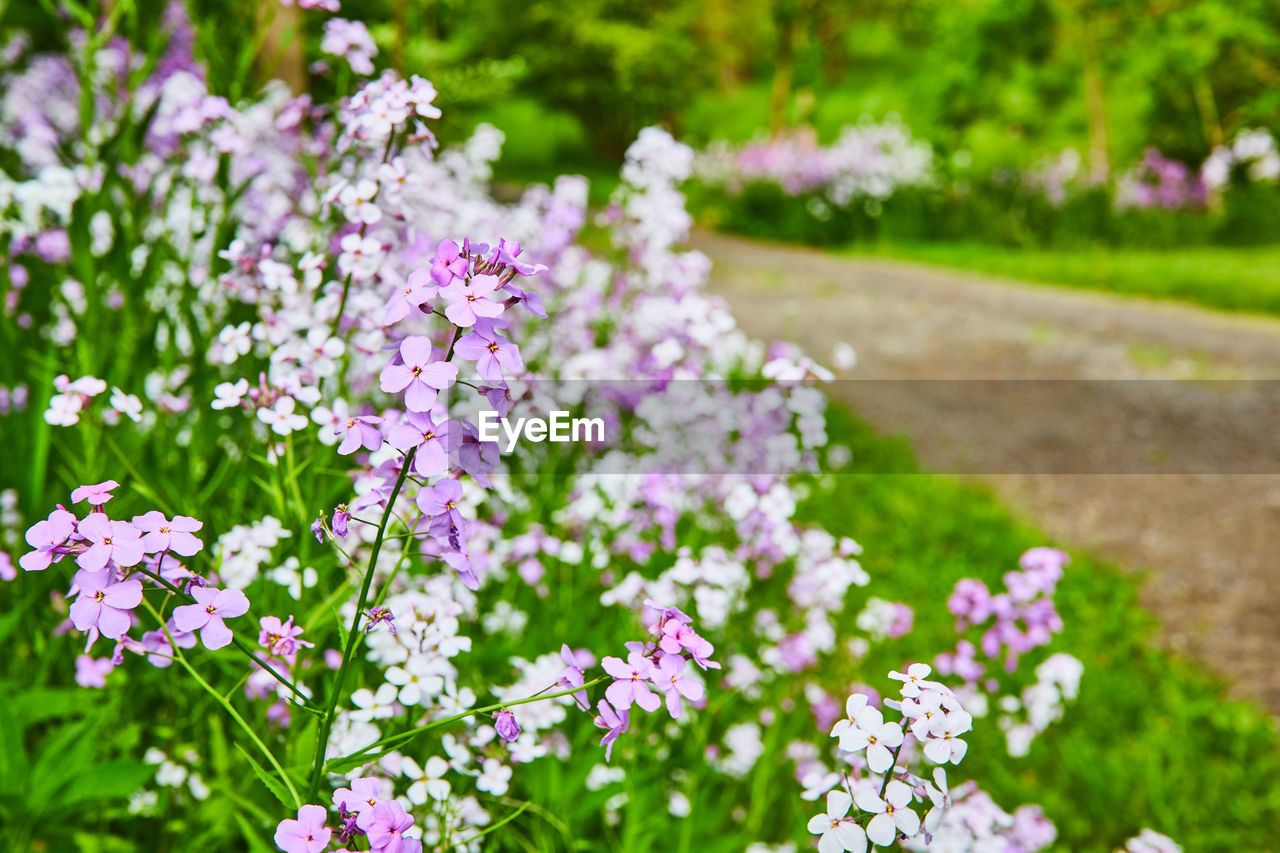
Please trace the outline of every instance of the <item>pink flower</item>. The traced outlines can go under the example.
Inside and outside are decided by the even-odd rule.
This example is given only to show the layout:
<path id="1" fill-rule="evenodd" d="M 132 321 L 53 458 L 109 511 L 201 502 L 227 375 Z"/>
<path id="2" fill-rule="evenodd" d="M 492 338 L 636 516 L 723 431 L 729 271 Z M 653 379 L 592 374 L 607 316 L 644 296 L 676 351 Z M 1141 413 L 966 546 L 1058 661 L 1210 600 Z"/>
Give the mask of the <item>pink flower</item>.
<path id="1" fill-rule="evenodd" d="M 182 556 L 191 556 L 199 552 L 203 547 L 202 540 L 191 534 L 203 528 L 203 523 L 196 519 L 184 516 L 175 516 L 172 521 L 167 520 L 163 513 L 153 510 L 143 515 L 133 517 L 133 526 L 145 533 L 141 542 L 146 553 L 158 553 L 171 551 Z"/>
<path id="2" fill-rule="evenodd" d="M 76 503 L 86 499 L 92 506 L 101 506 L 112 498 L 110 491 L 120 486 L 115 480 L 109 480 L 98 484 L 80 486 L 71 493 L 71 502 Z"/>
<path id="3" fill-rule="evenodd" d="M 144 549 L 140 532 L 127 522 L 109 520 L 104 513 L 94 512 L 78 523 L 78 534 L 91 544 L 89 548 L 77 557 L 77 564 L 84 570 L 95 572 L 106 567 L 109 562 L 114 562 L 117 567 L 127 567 L 135 565 L 142 560 Z"/>
<path id="4" fill-rule="evenodd" d="M 379 449 L 382 443 L 383 437 L 377 426 L 381 419 L 373 416 L 353 416 L 335 425 L 333 429 L 335 435 L 342 435 L 342 440 L 337 450 L 340 455 L 351 454 L 361 447 L 371 451 Z"/>
<path id="5" fill-rule="evenodd" d="M 53 511 L 46 519 L 31 526 L 26 532 L 26 540 L 35 550 L 23 555 L 19 560 L 19 564 L 25 571 L 40 571 L 46 569 L 54 560 L 57 555 L 55 549 L 65 543 L 75 530 L 75 515 L 60 508 Z"/>
<path id="6" fill-rule="evenodd" d="M 430 272 L 432 279 L 441 286 L 447 286 L 456 278 L 460 278 L 465 275 L 467 268 L 467 260 L 461 257 L 459 247 L 455 241 L 444 238 L 438 245 Z"/>
<path id="7" fill-rule="evenodd" d="M 666 694 L 666 707 L 673 718 L 679 718 L 682 713 L 682 697 L 693 702 L 701 701 L 706 693 L 702 683 L 684 676 L 687 663 L 686 659 L 679 655 L 664 654 L 657 669 L 653 671 L 652 677 L 659 690 Z"/>
<path id="8" fill-rule="evenodd" d="M 333 831 L 325 826 L 328 814 L 322 806 L 309 804 L 299 807 L 297 820 L 287 819 L 280 822 L 274 836 L 274 840 L 278 847 L 286 853 L 320 853 L 327 847 Z"/>
<path id="9" fill-rule="evenodd" d="M 465 328 L 474 326 L 479 318 L 495 318 L 502 314 L 505 309 L 504 303 L 487 298 L 498 289 L 499 280 L 496 276 L 482 274 L 473 276 L 469 281 L 460 279 L 442 288 L 439 294 L 450 301 L 445 310 L 446 318 L 455 325 Z"/>
<path id="10" fill-rule="evenodd" d="M 113 670 L 115 665 L 110 658 L 95 658 L 85 653 L 76 658 L 76 671 L 75 680 L 80 686 L 88 688 L 100 688 L 105 686 L 105 677 Z"/>
<path id="11" fill-rule="evenodd" d="M 607 730 L 599 745 L 606 747 L 606 761 L 610 760 L 613 745 L 620 736 L 627 731 L 629 724 L 629 712 L 626 708 L 617 712 L 606 700 L 602 699 L 596 704 L 600 715 L 593 719 L 596 726 Z"/>
<path id="12" fill-rule="evenodd" d="M 521 734 L 521 728 L 514 714 L 510 710 L 499 710 L 495 716 L 495 729 L 498 735 L 504 740 L 511 742 L 517 741 Z"/>
<path id="13" fill-rule="evenodd" d="M 439 287 L 432 282 L 430 270 L 418 269 L 411 273 L 403 286 L 399 288 L 386 304 L 383 325 L 391 325 L 405 318 L 411 311 L 437 295 Z"/>
<path id="14" fill-rule="evenodd" d="M 647 682 L 653 671 L 652 663 L 640 652 L 632 651 L 625 662 L 616 657 L 605 657 L 602 661 L 602 666 L 608 674 L 616 679 L 606 690 L 606 697 L 612 705 L 620 710 L 627 711 L 634 702 L 644 710 L 652 712 L 662 703 L 658 696 L 651 691 Z"/>
<path id="15" fill-rule="evenodd" d="M 383 369 L 380 376 L 380 385 L 382 390 L 390 393 L 405 392 L 405 405 L 411 412 L 428 412 L 434 404 L 439 390 L 443 390 L 453 385 L 458 373 L 456 365 L 446 362 L 433 360 L 434 351 L 429 338 L 425 336 L 411 336 L 402 341 L 399 352 L 400 364 L 394 361 Z"/>
<path id="16" fill-rule="evenodd" d="M 381 800 L 382 785 L 379 779 L 372 777 L 359 777 L 351 780 L 349 788 L 337 788 L 333 795 L 333 806 L 342 813 L 356 814 L 356 827 L 367 832 L 374 823 L 373 809 Z"/>
<path id="17" fill-rule="evenodd" d="M 402 833 L 414 825 L 414 819 L 405 812 L 398 801 L 379 802 L 373 809 L 373 823 L 367 831 L 367 836 L 371 850 L 377 853 L 409 853 L 421 850 L 421 844 L 416 839 L 406 838 Z"/>
<path id="18" fill-rule="evenodd" d="M 259 637 L 259 642 L 270 654 L 283 658 L 291 665 L 295 661 L 297 652 L 300 647 L 313 647 L 312 643 L 299 639 L 304 628 L 294 625 L 292 615 L 283 623 L 278 617 L 267 616 L 260 618 L 261 631 Z"/>
<path id="19" fill-rule="evenodd" d="M 68 611 L 72 622 L 81 632 L 96 631 L 107 638 L 118 640 L 127 633 L 132 624 L 131 610 L 139 605 L 142 599 L 142 585 L 136 578 L 112 584 L 109 570 L 90 571 L 82 569 L 76 573 L 73 582 L 78 588 L 78 596 Z"/>
<path id="20" fill-rule="evenodd" d="M 411 412 L 396 426 L 388 432 L 387 440 L 390 445 L 402 451 L 417 447 L 413 469 L 422 477 L 434 477 L 445 473 L 448 469 L 449 435 L 451 422 L 446 420 L 436 425 L 428 414 Z"/>
<path id="21" fill-rule="evenodd" d="M 193 586 L 190 591 L 197 603 L 176 607 L 172 614 L 174 623 L 180 631 L 188 632 L 200 630 L 202 643 L 210 650 L 222 649 L 232 641 L 232 633 L 222 620 L 243 615 L 249 609 L 249 601 L 240 590 Z"/>
<path id="22" fill-rule="evenodd" d="M 477 362 L 477 371 L 482 379 L 492 382 L 501 382 L 505 373 L 517 374 L 525 369 L 518 347 L 508 339 L 497 333 L 497 329 L 505 327 L 506 323 L 503 319 L 491 320 L 482 318 L 476 321 L 474 329 L 457 342 L 454 352 L 461 358 Z"/>

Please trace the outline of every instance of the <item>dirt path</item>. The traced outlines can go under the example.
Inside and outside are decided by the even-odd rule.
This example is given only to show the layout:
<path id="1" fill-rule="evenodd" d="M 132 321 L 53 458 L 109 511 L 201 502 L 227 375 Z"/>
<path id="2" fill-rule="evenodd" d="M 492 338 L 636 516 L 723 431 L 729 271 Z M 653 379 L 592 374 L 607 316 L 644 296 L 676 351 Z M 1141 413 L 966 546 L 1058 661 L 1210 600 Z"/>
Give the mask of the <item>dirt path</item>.
<path id="1" fill-rule="evenodd" d="M 1016 513 L 1040 526 L 1054 542 L 1087 550 L 1147 574 L 1143 601 L 1162 619 L 1166 644 L 1207 662 L 1232 680 L 1239 695 L 1253 696 L 1280 711 L 1280 559 L 1280 382 L 1188 380 L 1280 380 L 1280 321 L 1224 315 L 1196 308 L 1011 282 L 911 265 L 852 258 L 701 232 L 692 243 L 713 259 L 712 289 L 728 300 L 743 330 L 758 338 L 796 340 L 818 360 L 832 365 L 834 347 L 846 343 L 857 352 L 857 366 L 838 375 L 859 380 L 1072 380 L 1066 382 L 840 381 L 832 388 L 882 431 L 910 436 L 926 469 L 974 474 L 992 486 Z"/>

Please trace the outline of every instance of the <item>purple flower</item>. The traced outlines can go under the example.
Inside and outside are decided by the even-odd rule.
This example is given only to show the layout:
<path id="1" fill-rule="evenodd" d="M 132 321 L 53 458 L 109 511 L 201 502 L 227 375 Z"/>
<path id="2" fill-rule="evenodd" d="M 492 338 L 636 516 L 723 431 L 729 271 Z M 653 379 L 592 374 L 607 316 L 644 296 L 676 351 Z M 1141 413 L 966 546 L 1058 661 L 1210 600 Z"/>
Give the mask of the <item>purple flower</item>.
<path id="1" fill-rule="evenodd" d="M 479 318 L 495 318 L 501 315 L 505 309 L 505 305 L 488 298 L 498 289 L 500 282 L 495 275 L 479 274 L 474 276 L 469 280 L 459 279 L 441 289 L 440 294 L 450 302 L 445 309 L 445 317 L 456 326 L 466 328 L 474 326 Z"/>
<path id="2" fill-rule="evenodd" d="M 521 728 L 514 714 L 510 711 L 505 709 L 497 712 L 495 716 L 495 729 L 499 737 L 509 742 L 514 742 L 521 736 Z"/>
<path id="3" fill-rule="evenodd" d="M 446 239 L 439 242 L 430 271 L 431 278 L 439 285 L 446 286 L 450 284 L 454 278 L 460 278 L 464 276 L 467 270 L 467 261 L 461 257 L 457 243 L 452 240 Z"/>
<path id="4" fill-rule="evenodd" d="M 109 480 L 98 484 L 81 486 L 72 492 L 71 499 L 74 504 L 86 499 L 92 506 L 101 506 L 112 498 L 110 491 L 120 486 L 115 480 Z"/>
<path id="5" fill-rule="evenodd" d="M 100 688 L 105 686 L 105 678 L 116 666 L 110 658 L 94 658 L 86 654 L 82 654 L 75 660 L 76 670 L 75 680 L 80 686 L 88 688 Z"/>
<path id="6" fill-rule="evenodd" d="M 433 283 L 431 271 L 423 268 L 411 272 L 404 285 L 397 290 L 386 304 L 383 325 L 388 326 L 400 321 L 409 315 L 410 311 L 421 306 L 438 293 L 439 287 Z"/>
<path id="7" fill-rule="evenodd" d="M 59 508 L 50 513 L 46 520 L 40 521 L 30 527 L 26 532 L 26 541 L 34 550 L 23 555 L 19 560 L 19 564 L 25 571 L 41 571 L 47 568 L 58 555 L 57 548 L 65 543 L 75 530 L 76 516 L 63 509 Z"/>
<path id="8" fill-rule="evenodd" d="M 454 351 L 459 357 L 477 362 L 477 371 L 482 379 L 491 382 L 501 382 L 505 372 L 516 374 L 524 370 L 524 364 L 518 347 L 508 339 L 497 333 L 497 328 L 506 327 L 504 322 L 482 318 L 477 320 L 474 329 L 458 341 Z"/>
<path id="9" fill-rule="evenodd" d="M 523 276 L 530 276 L 545 272 L 548 268 L 541 264 L 528 264 L 517 259 L 522 252 L 521 244 L 517 242 L 510 242 L 500 238 L 499 244 L 495 252 L 494 259 L 499 263 L 510 267 Z"/>
<path id="10" fill-rule="evenodd" d="M 174 657 L 173 643 L 180 648 L 187 649 L 193 648 L 199 643 L 194 633 L 178 631 L 171 618 L 167 623 L 168 633 L 163 629 L 158 629 L 144 633 L 141 639 L 141 653 L 147 654 L 148 662 L 159 668 L 167 668 L 172 664 Z M 172 634 L 173 644 L 169 641 Z"/>
<path id="11" fill-rule="evenodd" d="M 237 617 L 248 611 L 249 601 L 242 591 L 231 589 L 218 589 L 211 587 L 191 587 L 190 593 L 197 603 L 175 607 L 172 615 L 174 623 L 179 630 L 189 632 L 199 630 L 201 639 L 206 648 L 214 651 L 231 643 L 233 635 L 223 619 Z"/>
<path id="12" fill-rule="evenodd" d="M 421 850 L 421 843 L 415 839 L 405 837 L 402 833 L 414 825 L 414 819 L 405 812 L 398 801 L 379 802 L 373 809 L 373 821 L 367 832 L 367 837 L 371 850 L 377 853 L 413 853 Z"/>
<path id="13" fill-rule="evenodd" d="M 379 779 L 372 777 L 357 777 L 350 780 L 350 787 L 337 788 L 333 795 L 333 806 L 342 813 L 355 814 L 355 825 L 362 831 L 367 831 L 373 824 L 373 809 L 381 800 L 382 785 Z"/>
<path id="14" fill-rule="evenodd" d="M 72 580 L 78 589 L 78 596 L 70 608 L 69 615 L 76 628 L 83 632 L 96 631 L 107 638 L 118 640 L 127 633 L 132 624 L 131 611 L 142 602 L 142 584 L 135 579 L 112 583 L 110 570 L 89 571 L 81 569 Z M 91 644 L 96 635 L 91 634 Z"/>
<path id="15" fill-rule="evenodd" d="M 479 580 L 474 568 L 471 563 L 470 559 L 466 554 L 456 551 L 445 553 L 442 557 L 446 563 L 456 571 L 467 588 L 473 591 L 479 589 Z"/>
<path id="16" fill-rule="evenodd" d="M 441 475 L 448 470 L 448 460 L 450 421 L 446 420 L 437 426 L 426 413 L 410 412 L 403 420 L 389 431 L 387 439 L 392 446 L 403 451 L 416 447 L 417 451 L 414 461 L 414 469 L 420 476 L 429 477 Z"/>
<path id="17" fill-rule="evenodd" d="M 703 669 L 720 669 L 720 664 L 709 659 L 714 650 L 714 646 L 695 632 L 689 624 L 673 619 L 667 619 L 662 625 L 660 647 L 667 654 L 677 654 L 683 651 L 688 651 L 697 665 Z"/>
<path id="18" fill-rule="evenodd" d="M 366 615 L 365 633 L 367 634 L 380 623 L 386 625 L 391 634 L 396 634 L 396 629 L 394 623 L 394 616 L 388 606 L 378 606 L 372 608 Z"/>
<path id="19" fill-rule="evenodd" d="M 544 319 L 548 319 L 548 314 L 540 296 L 533 292 L 520 289 L 509 283 L 505 287 L 515 300 L 522 304 L 527 311 L 537 317 Z"/>
<path id="20" fill-rule="evenodd" d="M 606 761 L 610 760 L 614 742 L 629 728 L 629 711 L 625 708 L 617 712 L 605 699 L 598 701 L 597 707 L 599 714 L 594 720 L 596 726 L 607 730 L 599 745 L 606 747 Z"/>
<path id="21" fill-rule="evenodd" d="M 287 819 L 280 822 L 274 835 L 274 840 L 278 847 L 286 853 L 321 853 L 327 847 L 333 831 L 325 826 L 328 815 L 326 809 L 318 805 L 309 804 L 299 807 L 297 819 Z"/>
<path id="22" fill-rule="evenodd" d="M 448 362 L 434 360 L 435 351 L 428 337 L 419 335 L 408 337 L 402 341 L 399 351 L 400 361 L 393 360 L 380 374 L 380 386 L 383 391 L 392 393 L 405 392 L 405 405 L 411 412 L 429 412 L 436 400 L 437 392 L 453 385 L 457 376 L 457 366 Z"/>
<path id="23" fill-rule="evenodd" d="M 565 667 L 557 684 L 564 687 L 573 688 L 583 687 L 585 683 L 585 675 L 583 669 L 579 664 L 576 655 L 568 645 L 564 643 L 561 650 L 562 661 L 565 663 Z M 589 698 L 585 690 L 579 690 L 573 694 L 574 701 L 585 711 L 590 710 Z"/>
<path id="24" fill-rule="evenodd" d="M 340 422 L 333 427 L 334 434 L 342 436 L 342 440 L 337 450 L 340 455 L 347 455 L 354 452 L 361 447 L 371 451 L 377 450 L 381 446 L 383 437 L 376 425 L 381 422 L 381 418 L 370 416 L 354 416 Z"/>
<path id="25" fill-rule="evenodd" d="M 461 484 L 457 480 L 447 479 L 441 481 L 434 486 L 423 488 L 416 498 L 416 504 L 425 517 L 431 521 L 431 533 L 438 536 L 460 535 L 466 523 L 457 507 L 462 498 L 463 492 Z"/>
<path id="26" fill-rule="evenodd" d="M 602 666 L 615 680 L 606 690 L 606 697 L 613 706 L 623 711 L 628 710 L 633 703 L 639 705 L 643 710 L 651 712 L 657 709 L 661 703 L 659 697 L 650 690 L 648 681 L 653 671 L 652 663 L 640 652 L 632 651 L 625 662 L 618 657 L 605 657 L 602 661 Z"/>
<path id="27" fill-rule="evenodd" d="M 659 689 L 665 693 L 667 709 L 673 718 L 679 718 L 682 713 L 682 697 L 693 702 L 700 702 L 704 697 L 705 691 L 703 683 L 683 676 L 688 662 L 681 655 L 663 654 L 659 665 L 653 673 L 653 680 Z"/>
<path id="28" fill-rule="evenodd" d="M 298 649 L 302 647 L 313 647 L 312 643 L 298 639 L 304 629 L 300 626 L 294 625 L 292 615 L 283 623 L 278 617 L 269 616 L 260 618 L 260 628 L 259 643 L 271 654 L 284 659 L 291 665 L 294 663 Z"/>
<path id="29" fill-rule="evenodd" d="M 172 521 L 167 520 L 163 513 L 153 510 L 143 515 L 133 517 L 133 526 L 145 534 L 142 539 L 142 545 L 146 553 L 157 553 L 171 551 L 182 556 L 191 556 L 199 552 L 203 547 L 203 542 L 192 533 L 203 528 L 203 523 L 196 519 L 184 516 L 175 516 Z"/>
<path id="30" fill-rule="evenodd" d="M 125 522 L 109 520 L 104 513 L 93 513 L 79 522 L 77 530 L 80 536 L 90 543 L 89 548 L 77 557 L 77 563 L 80 568 L 92 572 L 105 568 L 112 560 L 118 567 L 130 567 L 140 562 L 145 552 L 141 534 L 136 528 Z"/>
<path id="31" fill-rule="evenodd" d="M 348 524 L 350 516 L 346 504 L 340 504 L 334 511 L 332 523 L 332 528 L 335 535 L 344 538 L 348 535 L 349 531 Z"/>

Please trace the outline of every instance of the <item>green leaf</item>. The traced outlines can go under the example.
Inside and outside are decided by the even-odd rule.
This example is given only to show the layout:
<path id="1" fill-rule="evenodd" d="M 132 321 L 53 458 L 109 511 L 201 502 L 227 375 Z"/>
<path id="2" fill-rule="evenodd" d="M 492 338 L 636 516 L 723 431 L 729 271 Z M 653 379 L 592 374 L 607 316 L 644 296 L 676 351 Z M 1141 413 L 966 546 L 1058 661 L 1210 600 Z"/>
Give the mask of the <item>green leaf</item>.
<path id="1" fill-rule="evenodd" d="M 233 816 L 241 831 L 245 839 L 249 844 L 249 848 L 252 853 L 271 853 L 272 847 L 268 846 L 259 833 L 249 824 L 244 815 L 238 812 L 233 812 Z"/>
<path id="2" fill-rule="evenodd" d="M 155 768 L 142 762 L 121 760 L 100 764 L 76 775 L 58 797 L 58 805 L 66 806 L 89 800 L 124 798 L 141 788 L 151 779 L 155 772 Z"/>
<path id="3" fill-rule="evenodd" d="M 256 776 L 267 788 L 286 808 L 291 810 L 296 808 L 292 798 L 284 784 L 265 770 L 240 743 L 235 743 L 236 748 L 250 764 Z"/>
<path id="4" fill-rule="evenodd" d="M 339 612 L 333 605 L 329 605 L 329 609 L 334 618 L 339 634 L 340 643 L 338 648 L 345 649 L 347 646 L 349 633 Z"/>
<path id="5" fill-rule="evenodd" d="M 12 709 L 18 724 L 25 727 L 57 717 L 83 714 L 91 710 L 96 701 L 94 694 L 83 689 L 37 688 L 25 691 L 12 699 Z"/>
<path id="6" fill-rule="evenodd" d="M 22 728 L 18 723 L 8 701 L 0 701 L 0 791 L 13 793 L 20 789 L 27 776 L 28 762 L 22 739 Z"/>

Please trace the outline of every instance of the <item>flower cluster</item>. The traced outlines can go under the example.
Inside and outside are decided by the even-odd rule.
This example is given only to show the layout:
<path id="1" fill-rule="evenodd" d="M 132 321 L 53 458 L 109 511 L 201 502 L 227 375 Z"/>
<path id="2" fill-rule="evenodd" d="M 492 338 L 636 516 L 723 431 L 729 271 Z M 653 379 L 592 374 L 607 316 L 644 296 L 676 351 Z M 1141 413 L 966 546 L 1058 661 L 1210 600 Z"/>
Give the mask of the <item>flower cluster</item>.
<path id="1" fill-rule="evenodd" d="M 11 132 L 22 153 L 24 188 L 0 197 L 16 260 L 8 275 L 73 276 L 64 243 L 73 209 L 84 209 L 97 248 L 123 255 L 143 294 L 109 283 L 101 288 L 106 310 L 147 315 L 166 366 L 145 378 L 146 403 L 117 389 L 102 420 L 134 423 L 180 445 L 201 429 L 231 472 L 264 488 L 228 517 L 210 500 L 209 527 L 221 533 L 205 553 L 200 520 L 150 511 L 121 522 L 108 515 L 114 481 L 76 490 L 71 499 L 94 507 L 81 517 L 61 507 L 29 529 L 20 567 L 33 572 L 75 561 L 69 624 L 117 643 L 112 657 L 76 660 L 77 682 L 101 688 L 126 649 L 199 684 L 247 735 L 288 814 L 273 837 L 287 853 L 364 848 L 391 853 L 446 846 L 472 849 L 529 762 L 572 755 L 571 725 L 599 727 L 605 762 L 640 711 L 659 714 L 669 742 L 643 741 L 666 761 L 719 689 L 754 703 L 912 629 L 911 607 L 856 593 L 873 580 L 858 563 L 861 546 L 796 520 L 803 489 L 788 475 L 809 468 L 826 440 L 823 396 L 813 384 L 830 375 L 794 348 L 750 342 L 723 303 L 706 293 L 709 260 L 679 248 L 691 223 L 679 187 L 693 169 L 694 153 L 660 129 L 646 129 L 628 152 L 621 183 L 602 216 L 612 247 L 594 254 L 576 242 L 588 214 L 585 182 L 568 177 L 502 205 L 485 191 L 502 137 L 485 126 L 460 147 L 440 149 L 429 126 L 439 115 L 432 83 L 385 72 L 330 110 L 271 87 L 257 100 L 233 104 L 210 94 L 187 49 L 151 70 L 121 44 L 97 51 L 102 63 L 138 68 L 142 82 L 124 107 L 102 97 L 91 128 L 79 128 L 78 80 Z M 878 706 L 859 693 L 841 709 L 814 683 L 810 704 L 833 724 L 846 774 L 806 767 L 813 797 L 829 794 L 823 849 L 846 849 L 855 836 L 880 844 L 940 831 L 951 797 L 944 774 L 913 775 L 912 762 L 959 763 L 972 718 L 954 693 L 918 664 L 899 674 L 902 700 Z M 572 475 L 544 479 L 533 461 L 480 440 L 474 407 L 517 413 L 563 398 L 594 406 L 626 436 L 606 451 L 575 451 Z M 831 201 L 879 197 L 927 172 L 929 152 L 893 128 L 851 130 L 827 158 Z M 1053 591 L 1046 557 L 963 614 L 973 624 L 995 617 L 991 656 L 1023 654 L 1056 630 L 1042 601 Z M 528 650 L 539 611 L 584 590 L 603 617 L 649 633 L 598 662 L 573 619 L 547 648 Z M 749 718 L 712 721 L 706 767 L 744 777 L 769 753 L 764 736 L 794 702 Z M 143 155 L 120 166 L 124 183 L 50 161 L 72 139 L 97 140 L 150 113 Z M 50 422 L 74 426 L 111 384 L 93 375 L 56 380 Z M 67 347 L 90 316 L 80 286 L 50 288 L 49 340 Z M 334 18 L 325 28 L 326 49 L 367 75 L 375 52 L 364 28 Z M 3 91 L 10 105 L 73 68 L 34 65 Z M 200 667 L 196 646 L 247 659 L 242 684 Z M 319 746 L 307 780 L 275 758 L 304 735 Z M 692 810 L 674 771 L 666 800 L 676 819 Z M 569 398 L 575 386 L 622 376 L 633 384 Z M 29 288 L 5 312 L 37 316 Z M 195 762 L 168 758 L 159 771 L 170 781 Z M 1044 675 L 1063 696 L 1069 692 L 1065 669 Z M 616 796 L 602 809 L 606 821 L 622 819 Z M 1026 697 L 1039 719 L 1048 690 Z M 123 233 L 147 237 L 139 246 L 114 245 Z M 314 541 L 294 525 L 315 516 Z M 843 623 L 857 628 L 847 644 L 836 639 Z"/>
<path id="2" fill-rule="evenodd" d="M 1140 162 L 1121 177 L 1117 186 L 1115 202 L 1118 207 L 1159 208 L 1167 210 L 1192 209 L 1204 207 L 1208 197 L 1204 180 L 1184 163 L 1167 158 L 1156 148 L 1147 148 Z"/>
<path id="3" fill-rule="evenodd" d="M 927 185 L 933 180 L 933 153 L 930 144 L 913 138 L 907 128 L 893 116 L 880 123 L 867 120 L 844 128 L 834 143 L 822 147 L 812 131 L 777 136 L 735 149 L 722 144 L 712 147 L 698 157 L 694 172 L 700 181 L 736 192 L 751 182 L 765 182 L 778 185 L 789 195 L 820 194 L 825 201 L 845 210 L 854 202 L 885 199 L 901 188 Z"/>
<path id="4" fill-rule="evenodd" d="M 903 682 L 900 700 L 886 700 L 885 707 L 898 711 L 899 720 L 887 722 L 882 711 L 871 704 L 866 693 L 852 693 L 846 703 L 846 717 L 833 725 L 830 736 L 838 739 L 841 758 L 852 770 L 842 774 L 818 772 L 810 790 L 815 798 L 824 789 L 837 788 L 826 795 L 827 811 L 811 818 L 808 831 L 819 836 L 820 852 L 863 851 L 870 845 L 887 846 L 922 834 L 927 844 L 951 806 L 943 765 L 960 763 L 968 748 L 962 736 L 972 728 L 972 719 L 949 688 L 928 678 L 932 670 L 925 664 L 913 664 L 904 672 L 891 672 L 889 677 Z M 932 781 L 921 779 L 899 763 L 908 739 L 936 766 Z M 927 803 L 931 806 L 922 819 L 914 804 Z M 809 767 L 805 777 L 814 777 L 815 768 Z M 849 814 L 855 803 L 860 814 Z"/>

